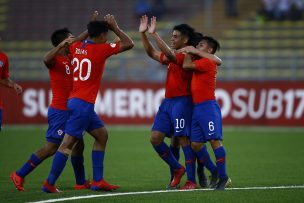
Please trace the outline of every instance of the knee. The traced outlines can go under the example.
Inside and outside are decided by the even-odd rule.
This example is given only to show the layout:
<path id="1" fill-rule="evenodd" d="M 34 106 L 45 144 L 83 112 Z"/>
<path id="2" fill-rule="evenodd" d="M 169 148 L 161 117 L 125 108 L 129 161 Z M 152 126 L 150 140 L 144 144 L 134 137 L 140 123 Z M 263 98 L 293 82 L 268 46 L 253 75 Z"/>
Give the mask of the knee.
<path id="1" fill-rule="evenodd" d="M 191 149 L 192 147 L 193 151 L 197 152 L 202 148 L 203 144 L 204 143 L 192 142 L 191 145 Z"/>
<path id="2" fill-rule="evenodd" d="M 68 141 L 63 141 L 60 146 L 59 148 L 64 149 L 73 149 L 74 145 L 75 147 L 76 142 Z"/>
<path id="3" fill-rule="evenodd" d="M 67 155 L 71 155 L 73 149 L 76 143 L 77 145 L 77 142 L 75 141 L 67 140 L 69 141 L 62 142 L 61 145 L 60 145 L 58 150 L 63 153 Z"/>
<path id="4" fill-rule="evenodd" d="M 103 142 L 101 143 L 106 142 L 107 142 L 108 138 L 108 133 L 106 129 L 105 128 L 101 128 L 99 129 L 95 132 L 93 133 L 97 136 L 94 136 L 95 138 L 98 142 Z"/>
<path id="5" fill-rule="evenodd" d="M 180 143 L 178 137 L 172 136 L 171 141 L 171 146 L 176 147 L 174 148 L 178 148 L 180 145 Z"/>
<path id="6" fill-rule="evenodd" d="M 49 157 L 55 154 L 55 153 L 58 149 L 59 146 L 53 143 L 48 142 L 45 146 L 36 152 L 37 155 L 38 153 L 38 156 L 42 159 Z"/>
<path id="7" fill-rule="evenodd" d="M 49 148 L 48 148 L 47 152 L 48 150 L 48 156 L 51 156 L 55 154 L 58 149 L 59 146 L 57 145 L 53 145 Z"/>
<path id="8" fill-rule="evenodd" d="M 80 156 L 82 155 L 84 150 L 84 145 L 85 147 L 83 140 L 80 140 L 76 145 L 73 150 L 72 155 L 75 156 Z"/>
<path id="9" fill-rule="evenodd" d="M 211 148 L 212 146 L 213 150 L 219 148 L 221 145 L 222 147 L 222 144 L 220 140 L 210 140 Z"/>
<path id="10" fill-rule="evenodd" d="M 150 141 L 152 145 L 159 145 L 164 139 L 162 135 L 161 134 L 161 133 L 156 132 L 152 132 L 150 137 Z"/>
<path id="11" fill-rule="evenodd" d="M 190 143 L 190 141 L 188 137 L 184 136 L 183 137 L 179 137 L 179 141 L 181 146 L 184 147 L 189 145 Z"/>
<path id="12" fill-rule="evenodd" d="M 47 156 L 51 156 L 55 154 L 55 153 L 58 149 L 59 146 L 57 144 L 49 142 L 48 141 L 44 148 L 44 151 Z"/>
<path id="13" fill-rule="evenodd" d="M 102 131 L 100 135 L 100 139 L 101 137 L 100 141 L 101 143 L 106 144 L 108 140 L 108 133 L 105 129 L 105 131 Z"/>

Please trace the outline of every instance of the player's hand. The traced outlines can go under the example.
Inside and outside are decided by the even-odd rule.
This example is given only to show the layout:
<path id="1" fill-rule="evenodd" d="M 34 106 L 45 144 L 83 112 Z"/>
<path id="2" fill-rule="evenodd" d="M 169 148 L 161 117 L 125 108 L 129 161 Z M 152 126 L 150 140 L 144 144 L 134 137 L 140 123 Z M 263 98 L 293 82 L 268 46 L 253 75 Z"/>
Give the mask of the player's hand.
<path id="1" fill-rule="evenodd" d="M 99 14 L 99 12 L 98 11 L 94 11 L 92 15 L 91 16 L 91 21 L 96 21 Z"/>
<path id="2" fill-rule="evenodd" d="M 189 54 L 193 54 L 197 53 L 197 49 L 195 47 L 191 46 L 187 46 L 183 48 L 178 51 L 181 52 Z"/>
<path id="3" fill-rule="evenodd" d="M 74 36 L 71 36 L 62 41 L 59 45 L 61 48 L 66 47 L 73 43 L 76 39 Z"/>
<path id="4" fill-rule="evenodd" d="M 104 20 L 108 23 L 110 31 L 111 30 L 113 30 L 118 28 L 118 25 L 115 19 L 114 15 L 108 14 L 104 17 Z"/>
<path id="5" fill-rule="evenodd" d="M 156 18 L 154 15 L 151 19 L 150 25 L 148 31 L 150 34 L 154 34 L 156 30 Z"/>
<path id="6" fill-rule="evenodd" d="M 148 29 L 148 17 L 145 15 L 141 17 L 140 20 L 139 32 L 141 33 L 145 33 Z"/>
<path id="7" fill-rule="evenodd" d="M 13 87 L 17 94 L 20 95 L 22 92 L 22 87 L 16 83 L 14 83 Z"/>

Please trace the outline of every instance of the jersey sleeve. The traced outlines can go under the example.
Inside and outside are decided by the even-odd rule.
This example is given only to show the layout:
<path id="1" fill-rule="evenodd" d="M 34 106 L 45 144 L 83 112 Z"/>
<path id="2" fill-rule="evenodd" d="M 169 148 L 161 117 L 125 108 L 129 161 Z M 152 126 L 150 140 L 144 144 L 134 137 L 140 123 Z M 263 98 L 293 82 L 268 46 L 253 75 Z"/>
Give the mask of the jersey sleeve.
<path id="1" fill-rule="evenodd" d="M 176 60 L 176 64 L 179 66 L 182 66 L 183 64 L 183 60 L 184 62 L 185 55 L 181 53 L 175 53 Z M 169 65 L 170 61 L 165 59 L 168 59 L 166 58 L 165 58 L 165 54 L 162 52 L 160 55 L 160 60 L 161 64 L 165 65 Z"/>
<path id="2" fill-rule="evenodd" d="M 205 72 L 216 68 L 215 62 L 214 64 L 211 60 L 210 60 L 206 58 L 201 58 L 203 59 L 196 60 L 192 62 L 195 64 L 195 69 L 196 71 Z"/>
<path id="3" fill-rule="evenodd" d="M 5 57 L 3 63 L 3 69 L 1 77 L 1 79 L 5 79 L 9 78 L 9 61 L 7 56 L 5 55 L 4 55 Z"/>
<path id="4" fill-rule="evenodd" d="M 165 54 L 162 52 L 160 55 L 160 63 L 163 65 L 169 65 L 169 61 L 167 60 L 165 60 Z"/>
<path id="5" fill-rule="evenodd" d="M 106 57 L 109 57 L 118 53 L 119 53 L 120 49 L 120 42 L 116 42 L 118 43 L 109 43 L 105 44 L 105 52 L 104 52 Z"/>

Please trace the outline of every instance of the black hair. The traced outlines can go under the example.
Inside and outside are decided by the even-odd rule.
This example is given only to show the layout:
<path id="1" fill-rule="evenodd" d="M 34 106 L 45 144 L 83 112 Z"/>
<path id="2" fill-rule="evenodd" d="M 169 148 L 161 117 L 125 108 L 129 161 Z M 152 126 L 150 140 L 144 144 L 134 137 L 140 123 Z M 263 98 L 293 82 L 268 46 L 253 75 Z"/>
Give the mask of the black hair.
<path id="1" fill-rule="evenodd" d="M 69 28 L 62 28 L 64 29 L 59 29 L 53 32 L 53 34 L 51 36 L 51 41 L 54 47 L 58 46 L 61 42 L 67 38 L 70 33 L 71 35 L 71 32 L 67 29 Z"/>
<path id="2" fill-rule="evenodd" d="M 219 42 L 215 39 L 211 37 L 207 36 L 205 36 L 200 40 L 205 40 L 207 42 L 208 46 L 209 47 L 213 49 L 212 52 L 213 55 L 215 52 L 220 50 L 220 46 Z"/>
<path id="3" fill-rule="evenodd" d="M 196 47 L 203 38 L 204 37 L 202 33 L 196 32 L 195 31 L 190 39 L 189 45 L 192 46 Z"/>
<path id="4" fill-rule="evenodd" d="M 182 24 L 174 26 L 173 30 L 176 30 L 180 32 L 181 34 L 182 35 L 186 37 L 188 37 L 188 43 L 186 44 L 190 45 L 191 41 L 192 36 L 193 38 L 194 32 L 194 28 L 193 28 L 187 24 Z"/>
<path id="5" fill-rule="evenodd" d="M 87 25 L 88 33 L 89 37 L 92 38 L 98 37 L 101 33 L 107 33 L 109 29 L 108 27 L 108 23 L 105 21 L 92 21 Z"/>

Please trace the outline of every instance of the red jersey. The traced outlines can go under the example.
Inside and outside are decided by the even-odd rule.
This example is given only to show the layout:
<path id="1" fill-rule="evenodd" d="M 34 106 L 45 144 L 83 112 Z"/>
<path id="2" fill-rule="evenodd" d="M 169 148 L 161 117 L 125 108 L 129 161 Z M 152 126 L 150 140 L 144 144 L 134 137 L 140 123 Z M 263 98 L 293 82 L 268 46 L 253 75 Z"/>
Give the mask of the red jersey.
<path id="1" fill-rule="evenodd" d="M 49 68 L 49 73 L 51 85 L 52 93 L 52 101 L 50 107 L 62 110 L 67 110 L 67 103 L 73 84 L 73 79 L 70 61 L 70 59 L 62 55 L 56 55 L 54 59 L 55 62 L 53 66 Z"/>
<path id="2" fill-rule="evenodd" d="M 9 78 L 9 62 L 8 58 L 6 54 L 2 52 L 0 52 L 0 80 L 6 79 Z M 1 88 L 3 88 L 1 84 L 0 87 L 0 107 L 1 109 L 3 105 L 2 102 L 2 96 L 1 92 L 2 92 Z"/>
<path id="3" fill-rule="evenodd" d="M 99 88 L 100 85 L 106 59 L 112 55 L 117 54 L 120 49 L 120 43 L 110 43 L 98 44 L 86 40 L 82 42 L 76 42 L 70 46 L 70 52 L 72 56 L 72 63 L 74 70 L 74 75 L 73 73 L 74 80 L 73 85 L 73 89 L 71 93 L 70 98 L 78 98 L 90 103 L 94 104 L 96 99 Z"/>
<path id="4" fill-rule="evenodd" d="M 166 79 L 165 94 L 165 98 L 170 98 L 180 96 L 190 95 L 190 87 L 192 75 L 192 71 L 187 71 L 183 69 L 183 63 L 185 56 L 184 54 L 180 53 L 176 53 L 176 61 L 175 63 L 169 62 L 169 63 L 164 61 L 164 54 L 163 52 L 160 56 L 160 62 L 165 65 L 168 65 L 167 77 Z"/>
<path id="5" fill-rule="evenodd" d="M 214 100 L 215 98 L 216 77 L 217 69 L 215 62 L 212 61 L 206 58 L 201 58 L 201 59 L 193 61 L 195 65 L 195 68 L 193 74 L 191 85 L 191 90 L 193 102 L 195 104 L 203 102 L 209 100 Z"/>

